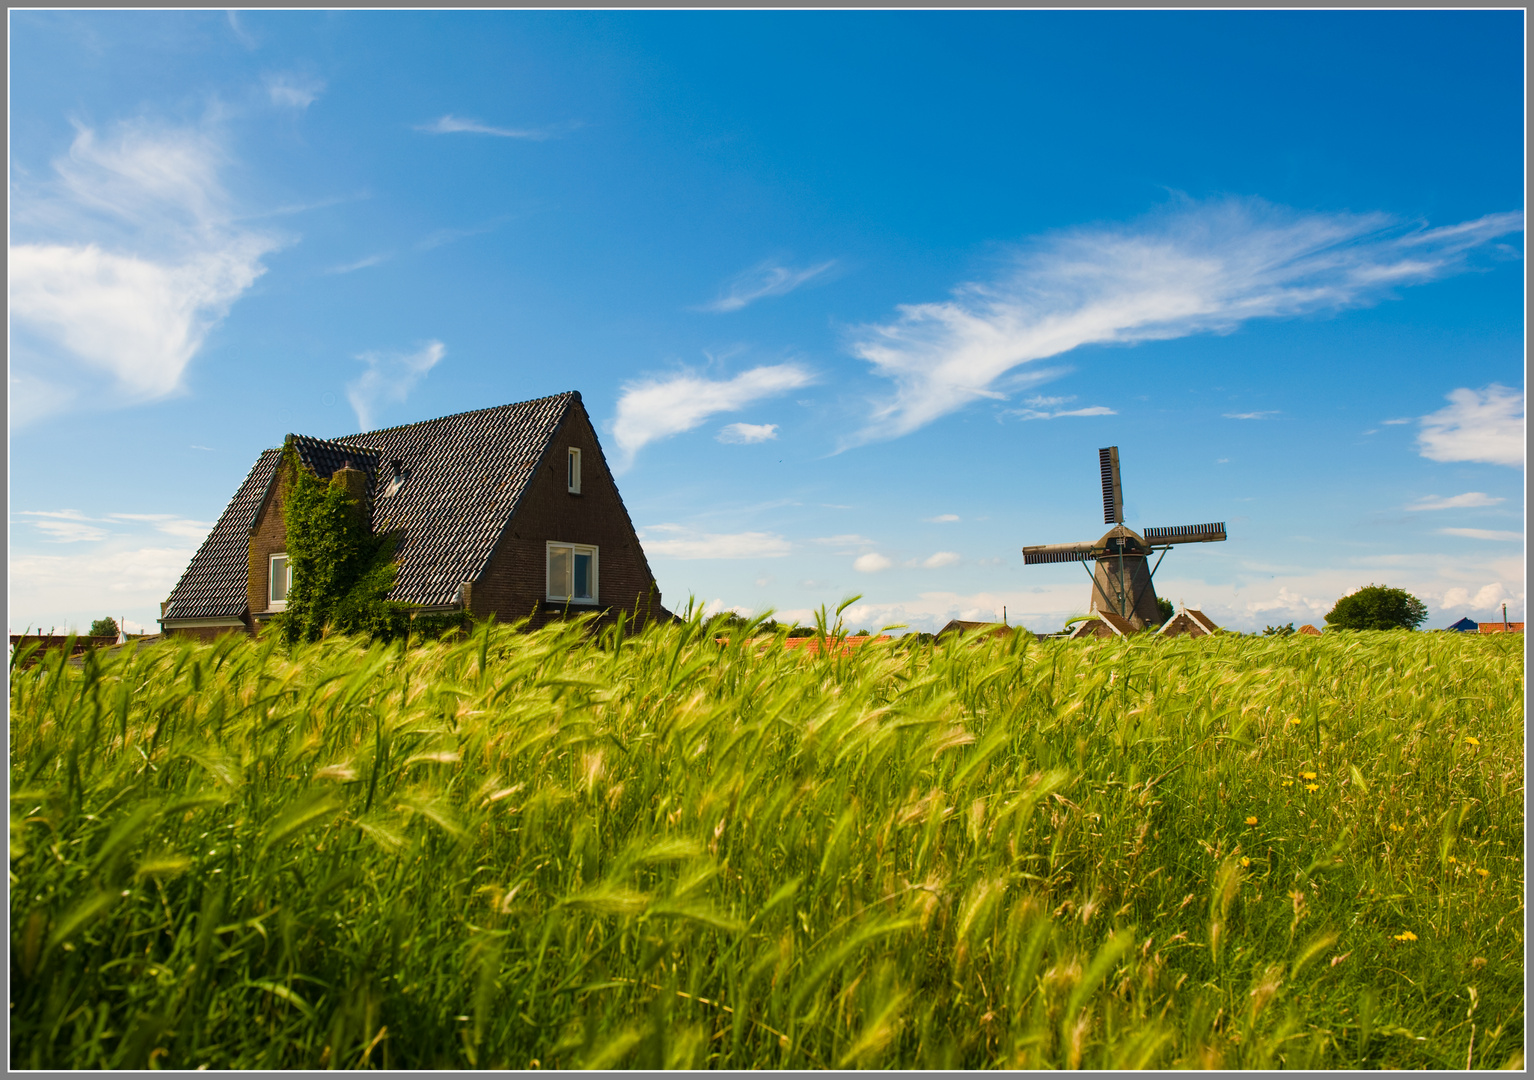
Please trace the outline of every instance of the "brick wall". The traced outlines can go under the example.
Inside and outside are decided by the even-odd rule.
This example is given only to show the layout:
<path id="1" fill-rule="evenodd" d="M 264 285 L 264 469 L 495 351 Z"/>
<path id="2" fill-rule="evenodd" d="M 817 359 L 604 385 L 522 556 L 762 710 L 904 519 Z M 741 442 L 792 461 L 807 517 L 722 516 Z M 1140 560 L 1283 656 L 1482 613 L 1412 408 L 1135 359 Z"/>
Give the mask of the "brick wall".
<path id="1" fill-rule="evenodd" d="M 279 464 L 274 482 L 257 514 L 255 527 L 250 542 L 250 559 L 248 579 L 248 611 L 252 613 L 265 612 L 269 606 L 270 555 L 286 552 L 286 535 L 283 509 L 291 483 L 286 464 Z"/>
<path id="2" fill-rule="evenodd" d="M 620 609 L 641 622 L 660 617 L 660 598 L 643 552 L 584 407 L 577 403 L 570 409 L 480 578 L 472 585 L 470 609 L 477 618 L 493 613 L 503 622 L 532 615 L 534 626 L 561 616 L 561 607 L 546 602 L 546 542 L 559 541 L 597 546 L 597 609 L 607 609 L 612 617 Z M 570 494 L 567 489 L 567 449 L 572 446 L 581 449 L 582 469 L 581 494 Z M 582 605 L 570 605 L 572 615 L 591 609 Z"/>

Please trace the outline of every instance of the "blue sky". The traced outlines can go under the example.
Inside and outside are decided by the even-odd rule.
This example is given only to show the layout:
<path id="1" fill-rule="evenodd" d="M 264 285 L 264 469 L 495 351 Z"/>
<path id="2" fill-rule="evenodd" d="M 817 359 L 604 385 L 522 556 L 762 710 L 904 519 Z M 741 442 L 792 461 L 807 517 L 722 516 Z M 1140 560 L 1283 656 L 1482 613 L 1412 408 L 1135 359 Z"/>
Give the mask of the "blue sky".
<path id="1" fill-rule="evenodd" d="M 666 600 L 798 617 L 857 593 L 853 622 L 933 630 L 948 619 L 1000 617 L 1046 632 L 1088 607 L 1088 581 L 1079 566 L 1022 566 L 1022 545 L 1095 539 L 1102 531 L 1095 450 L 1118 445 L 1131 527 L 1227 521 L 1229 541 L 1174 549 L 1156 576 L 1158 591 L 1242 630 L 1320 619 L 1342 594 L 1372 582 L 1408 588 L 1428 602 L 1431 625 L 1524 612 L 1523 18 L 1522 12 L 11 12 L 10 626 L 79 626 L 108 613 L 145 627 L 260 451 L 294 432 L 328 437 L 578 388 L 590 409 Z"/>

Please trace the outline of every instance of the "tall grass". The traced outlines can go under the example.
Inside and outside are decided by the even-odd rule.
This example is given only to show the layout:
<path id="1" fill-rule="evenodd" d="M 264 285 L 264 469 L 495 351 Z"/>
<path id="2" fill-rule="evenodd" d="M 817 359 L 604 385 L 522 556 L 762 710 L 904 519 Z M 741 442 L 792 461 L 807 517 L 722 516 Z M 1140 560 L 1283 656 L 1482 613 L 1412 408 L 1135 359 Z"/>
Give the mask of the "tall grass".
<path id="1" fill-rule="evenodd" d="M 703 618 L 633 636 L 556 625 L 528 634 L 484 625 L 460 643 L 369 648 L 337 637 L 287 653 L 274 639 L 159 644 L 11 669 L 11 1051 L 15 1067 L 1172 1067 L 1453 1067 L 1521 1064 L 1523 1051 L 1523 680 L 1520 638 L 1401 633 L 1090 643 L 1013 638 L 912 647 L 895 641 L 808 655 L 736 637 L 723 646 Z"/>

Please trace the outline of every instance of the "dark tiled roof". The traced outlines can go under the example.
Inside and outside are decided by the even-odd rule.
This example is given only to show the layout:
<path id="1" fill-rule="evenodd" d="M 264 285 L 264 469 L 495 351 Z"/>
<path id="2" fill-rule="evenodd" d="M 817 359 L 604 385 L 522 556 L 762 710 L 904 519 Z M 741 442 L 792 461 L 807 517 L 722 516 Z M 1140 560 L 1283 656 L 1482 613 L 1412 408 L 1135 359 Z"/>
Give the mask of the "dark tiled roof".
<path id="1" fill-rule="evenodd" d="M 376 478 L 380 455 L 376 449 L 306 436 L 293 434 L 287 437 L 293 444 L 301 462 L 313 470 L 320 479 L 327 479 L 345 464 L 367 473 L 370 490 Z"/>
<path id="2" fill-rule="evenodd" d="M 250 533 L 257 512 L 281 458 L 281 450 L 271 449 L 262 453 L 172 592 L 163 618 L 215 618 L 241 615 L 246 609 Z"/>
<path id="3" fill-rule="evenodd" d="M 579 393 L 568 393 L 329 440 L 290 435 L 301 460 L 325 478 L 347 461 L 370 476 L 374 532 L 401 531 L 402 540 L 396 554 L 400 569 L 392 598 L 416 605 L 448 605 L 458 601 L 460 584 L 480 575 L 556 430 Z M 197 618 L 241 614 L 247 603 L 248 543 L 255 516 L 280 459 L 280 449 L 264 452 L 173 593 L 165 618 Z"/>
<path id="4" fill-rule="evenodd" d="M 375 532 L 402 530 L 403 538 L 396 555 L 400 568 L 392 599 L 414 604 L 443 605 L 457 602 L 460 583 L 478 578 L 565 413 L 580 398 L 575 391 L 332 440 L 333 445 L 376 450 L 378 465 L 374 490 L 373 523 Z M 395 461 L 399 462 L 404 480 L 391 495 Z"/>

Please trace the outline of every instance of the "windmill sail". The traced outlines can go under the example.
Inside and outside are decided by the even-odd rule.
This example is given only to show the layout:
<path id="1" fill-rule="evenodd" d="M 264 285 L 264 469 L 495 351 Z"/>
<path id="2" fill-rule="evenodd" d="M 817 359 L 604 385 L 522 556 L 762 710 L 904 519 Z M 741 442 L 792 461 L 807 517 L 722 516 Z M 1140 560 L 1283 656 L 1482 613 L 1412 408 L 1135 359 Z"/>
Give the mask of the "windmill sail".
<path id="1" fill-rule="evenodd" d="M 1040 545 L 1023 548 L 1025 565 L 1066 562 L 1087 561 L 1100 552 L 1099 546 L 1091 543 Z"/>
<path id="2" fill-rule="evenodd" d="M 1227 538 L 1224 522 L 1183 526 L 1147 528 L 1143 533 L 1145 540 L 1154 544 L 1170 544 L 1223 541 Z"/>
<path id="3" fill-rule="evenodd" d="M 1123 524 L 1123 505 L 1117 446 L 1099 449 L 1104 511 L 1104 522 L 1110 524 Z"/>

